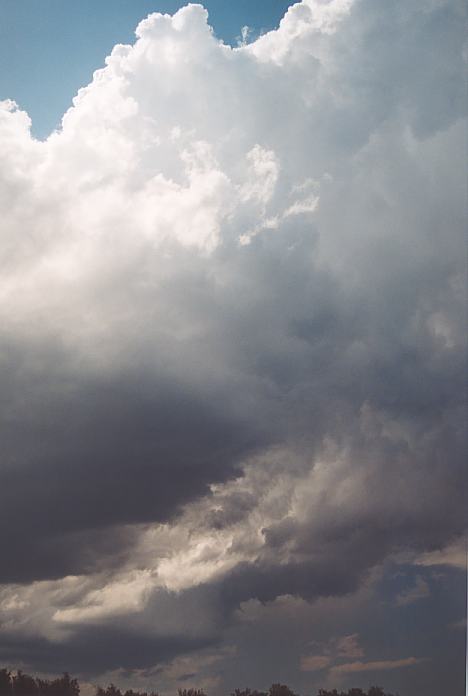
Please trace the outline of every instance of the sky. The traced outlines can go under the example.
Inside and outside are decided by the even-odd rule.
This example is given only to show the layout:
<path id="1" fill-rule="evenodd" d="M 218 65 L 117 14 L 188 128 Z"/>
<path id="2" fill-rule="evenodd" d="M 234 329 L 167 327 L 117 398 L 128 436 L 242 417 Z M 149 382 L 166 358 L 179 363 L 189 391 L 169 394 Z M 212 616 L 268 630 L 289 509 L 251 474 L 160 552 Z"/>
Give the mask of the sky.
<path id="1" fill-rule="evenodd" d="M 78 89 L 91 82 L 94 71 L 104 66 L 105 58 L 117 43 L 133 43 L 136 25 L 151 12 L 173 13 L 188 3 L 182 0 L 80 0 L 1 0 L 0 12 L 0 99 L 14 99 L 32 118 L 32 134 L 43 140 L 55 129 L 59 128 L 63 114 L 70 107 Z M 205 5 L 217 37 L 226 43 L 235 46 L 242 40 L 242 27 L 249 26 L 251 37 L 275 28 L 291 3 L 287 0 L 208 0 Z"/>
<path id="2" fill-rule="evenodd" d="M 0 443 L 0 664 L 47 676 L 67 671 L 80 678 L 84 696 L 98 683 L 157 690 L 163 696 L 192 685 L 216 696 L 247 686 L 260 690 L 280 681 L 305 696 L 324 688 L 380 685 L 400 696 L 458 696 L 465 684 L 466 372 L 466 186 L 465 7 L 461 0 L 303 0 L 299 3 L 211 2 L 206 6 L 151 2 L 9 2 L 2 3 L 0 107 Z"/>

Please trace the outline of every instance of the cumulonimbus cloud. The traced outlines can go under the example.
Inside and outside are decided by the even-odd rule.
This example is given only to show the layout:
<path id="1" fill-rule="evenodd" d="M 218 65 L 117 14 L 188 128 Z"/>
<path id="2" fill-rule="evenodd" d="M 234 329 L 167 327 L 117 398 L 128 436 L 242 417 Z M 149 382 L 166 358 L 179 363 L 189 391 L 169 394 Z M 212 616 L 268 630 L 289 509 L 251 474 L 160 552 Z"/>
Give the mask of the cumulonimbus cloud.
<path id="1" fill-rule="evenodd" d="M 235 50 L 215 39 L 202 6 L 190 5 L 171 16 L 152 14 L 139 25 L 134 46 L 118 46 L 64 116 L 61 129 L 41 143 L 30 137 L 28 116 L 10 101 L 0 108 L 2 242 L 0 253 L 1 396 L 0 551 L 9 561 L 0 568 L 4 645 L 17 646 L 18 632 L 33 640 L 78 641 L 96 631 L 136 635 L 159 647 L 140 654 L 167 656 L 216 639 L 226 618 L 239 603 L 255 596 L 265 602 L 288 592 L 308 598 L 353 591 L 369 569 L 403 547 L 421 554 L 443 548 L 464 531 L 463 471 L 464 261 L 463 119 L 464 115 L 461 3 L 427 0 L 382 4 L 367 0 L 303 1 L 291 7 L 277 30 Z M 199 635 L 184 641 L 172 592 L 189 613 L 205 607 Z M 451 38 L 443 54 L 433 49 Z M 132 600 L 117 600 L 127 588 Z"/>

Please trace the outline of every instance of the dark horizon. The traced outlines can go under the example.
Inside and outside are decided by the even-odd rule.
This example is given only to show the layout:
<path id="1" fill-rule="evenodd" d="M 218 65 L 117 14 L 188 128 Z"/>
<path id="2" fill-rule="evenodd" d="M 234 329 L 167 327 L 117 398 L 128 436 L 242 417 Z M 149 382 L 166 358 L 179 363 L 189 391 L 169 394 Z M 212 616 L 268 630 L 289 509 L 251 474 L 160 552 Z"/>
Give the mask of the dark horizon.
<path id="1" fill-rule="evenodd" d="M 0 696 L 79 696 L 80 692 L 79 681 L 66 673 L 54 679 L 42 679 L 28 675 L 19 670 L 12 672 L 5 668 L 0 668 Z M 267 691 L 259 691 L 248 688 L 236 688 L 229 696 L 298 696 L 286 685 L 277 683 L 271 685 Z M 319 688 L 317 696 L 394 696 L 386 692 L 380 687 L 374 685 L 365 690 L 355 687 L 348 690 L 339 692 Z M 95 690 L 95 696 L 159 696 L 157 692 L 143 692 L 130 689 L 122 691 L 112 683 L 106 687 L 96 685 Z M 177 696 L 208 696 L 202 689 L 192 688 L 177 688 Z"/>

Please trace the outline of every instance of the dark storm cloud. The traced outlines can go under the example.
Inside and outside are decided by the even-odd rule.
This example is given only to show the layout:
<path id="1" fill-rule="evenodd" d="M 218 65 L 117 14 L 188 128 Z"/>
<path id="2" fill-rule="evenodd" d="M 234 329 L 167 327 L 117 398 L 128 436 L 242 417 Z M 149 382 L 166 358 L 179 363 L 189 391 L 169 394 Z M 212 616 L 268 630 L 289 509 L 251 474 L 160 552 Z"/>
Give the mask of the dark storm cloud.
<path id="1" fill-rule="evenodd" d="M 70 640 L 66 640 L 52 646 L 50 642 L 42 638 L 19 638 L 15 635 L 2 637 L 0 644 L 2 661 L 11 664 L 26 663 L 36 670 L 53 673 L 67 671 L 77 674 L 85 674 L 88 678 L 95 677 L 104 671 L 122 668 L 135 670 L 148 668 L 167 661 L 179 654 L 198 650 L 213 644 L 213 639 L 173 638 L 167 636 L 153 637 L 114 627 L 96 626 L 90 628 L 83 628 Z"/>
<path id="2" fill-rule="evenodd" d="M 140 371 L 137 365 L 131 374 L 118 374 L 102 379 L 77 373 L 66 365 L 63 356 L 52 358 L 46 353 L 44 373 L 27 376 L 28 363 L 40 358 L 19 345 L 2 391 L 7 418 L 2 423 L 3 465 L 0 475 L 0 547 L 2 555 L 8 554 L 8 563 L 2 564 L 0 578 L 2 582 L 24 581 L 87 572 L 130 542 L 134 535 L 122 526 L 144 522 L 162 522 L 171 518 L 181 504 L 205 492 L 209 483 L 224 480 L 233 473 L 241 455 L 262 443 L 263 437 L 259 426 L 240 414 L 233 414 L 225 395 L 194 393 L 188 386 Z M 8 381 L 13 389 L 21 382 L 20 404 L 8 412 Z"/>
<path id="3" fill-rule="evenodd" d="M 80 371 L 67 354 L 46 345 L 43 352 L 18 345 L 12 348 L 2 391 L 6 416 L 3 425 L 4 466 L 1 475 L 3 549 L 11 548 L 9 562 L 1 571 L 3 582 L 53 577 L 90 570 L 108 546 L 114 553 L 132 537 L 130 532 L 113 531 L 110 527 L 170 519 L 181 504 L 207 491 L 207 484 L 233 476 L 240 458 L 281 437 L 281 422 L 311 449 L 319 447 L 325 433 L 354 447 L 353 460 L 370 462 L 369 449 L 381 464 L 372 479 L 373 497 L 379 499 L 387 485 L 387 469 L 400 460 L 398 471 L 406 480 L 410 496 L 422 484 L 428 489 L 426 522 L 422 523 L 419 509 L 405 511 L 399 524 L 401 537 L 411 534 L 410 518 L 413 514 L 421 527 L 430 523 L 429 538 L 434 534 L 431 519 L 443 499 L 459 500 L 463 462 L 463 395 L 459 385 L 464 363 L 461 351 L 445 357 L 424 326 L 414 326 L 415 299 L 438 287 L 447 262 L 443 255 L 427 269 L 400 268 L 374 283 L 372 302 L 362 300 L 360 289 L 344 293 L 343 282 L 314 267 L 315 236 L 297 233 L 295 250 L 285 260 L 283 252 L 294 231 L 287 225 L 271 242 L 258 240 L 231 261 L 235 268 L 235 289 L 248 282 L 252 265 L 258 277 L 249 298 L 234 305 L 230 304 L 231 287 L 220 301 L 226 312 L 205 335 L 205 364 L 216 350 L 229 355 L 242 339 L 242 350 L 235 357 L 243 379 L 217 382 L 208 375 L 205 386 L 195 386 L 174 375 L 159 374 L 159 365 L 139 365 L 141 345 L 135 345 L 135 366 L 101 376 Z M 412 444 L 376 434 L 367 438 L 356 428 L 364 402 L 414 429 Z M 443 542 L 446 526 L 459 532 L 462 519 L 458 502 L 442 520 L 438 535 Z M 252 499 L 243 497 L 222 512 L 232 522 L 250 510 Z M 345 535 L 364 515 L 360 507 L 356 520 L 343 520 Z M 372 531 L 375 508 L 359 523 Z M 259 303 L 254 294 L 264 285 L 271 296 Z M 240 412 L 238 405 L 251 391 L 250 409 Z M 325 513 L 323 527 L 328 535 L 335 525 Z M 213 513 L 213 525 L 221 524 L 220 513 Z M 349 348 L 359 342 L 359 350 L 354 356 Z M 93 542 L 93 529 L 101 531 Z"/>
<path id="4" fill-rule="evenodd" d="M 216 508 L 211 510 L 206 521 L 209 526 L 215 529 L 221 529 L 241 521 L 245 516 L 255 508 L 256 502 L 255 496 L 251 493 L 243 491 L 235 493 L 222 499 L 222 505 Z"/>

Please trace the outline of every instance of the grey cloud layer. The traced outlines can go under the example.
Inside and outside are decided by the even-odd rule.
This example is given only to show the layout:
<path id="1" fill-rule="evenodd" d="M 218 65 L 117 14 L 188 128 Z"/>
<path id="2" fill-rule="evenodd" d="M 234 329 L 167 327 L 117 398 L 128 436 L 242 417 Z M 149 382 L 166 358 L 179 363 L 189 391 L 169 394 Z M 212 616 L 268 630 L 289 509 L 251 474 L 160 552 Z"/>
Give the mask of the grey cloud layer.
<path id="1" fill-rule="evenodd" d="M 430 1 L 386 3 L 306 0 L 290 9 L 279 29 L 236 51 L 216 41 L 199 6 L 189 6 L 172 17 L 152 15 L 139 26 L 134 47 L 118 47 L 64 118 L 62 130 L 41 144 L 29 138 L 27 116 L 6 103 L 0 113 L 0 136 L 4 153 L 0 184 L 3 227 L 0 261 L 1 381 L 0 550 L 2 554 L 1 652 L 49 668 L 108 669 L 150 665 L 218 639 L 240 602 L 294 593 L 308 599 L 354 592 L 372 568 L 397 551 L 429 552 L 451 543 L 466 527 L 464 507 L 464 236 L 462 50 L 462 4 Z M 202 603 L 206 625 L 186 642 L 180 616 Z M 103 633 L 120 648 L 92 660 L 87 650 Z M 45 656 L 50 637 L 61 642 L 56 661 Z M 84 576 L 72 592 L 59 580 L 67 575 Z M 119 591 L 138 598 L 119 608 L 114 597 Z M 28 585 L 34 580 L 54 580 L 57 584 Z"/>

